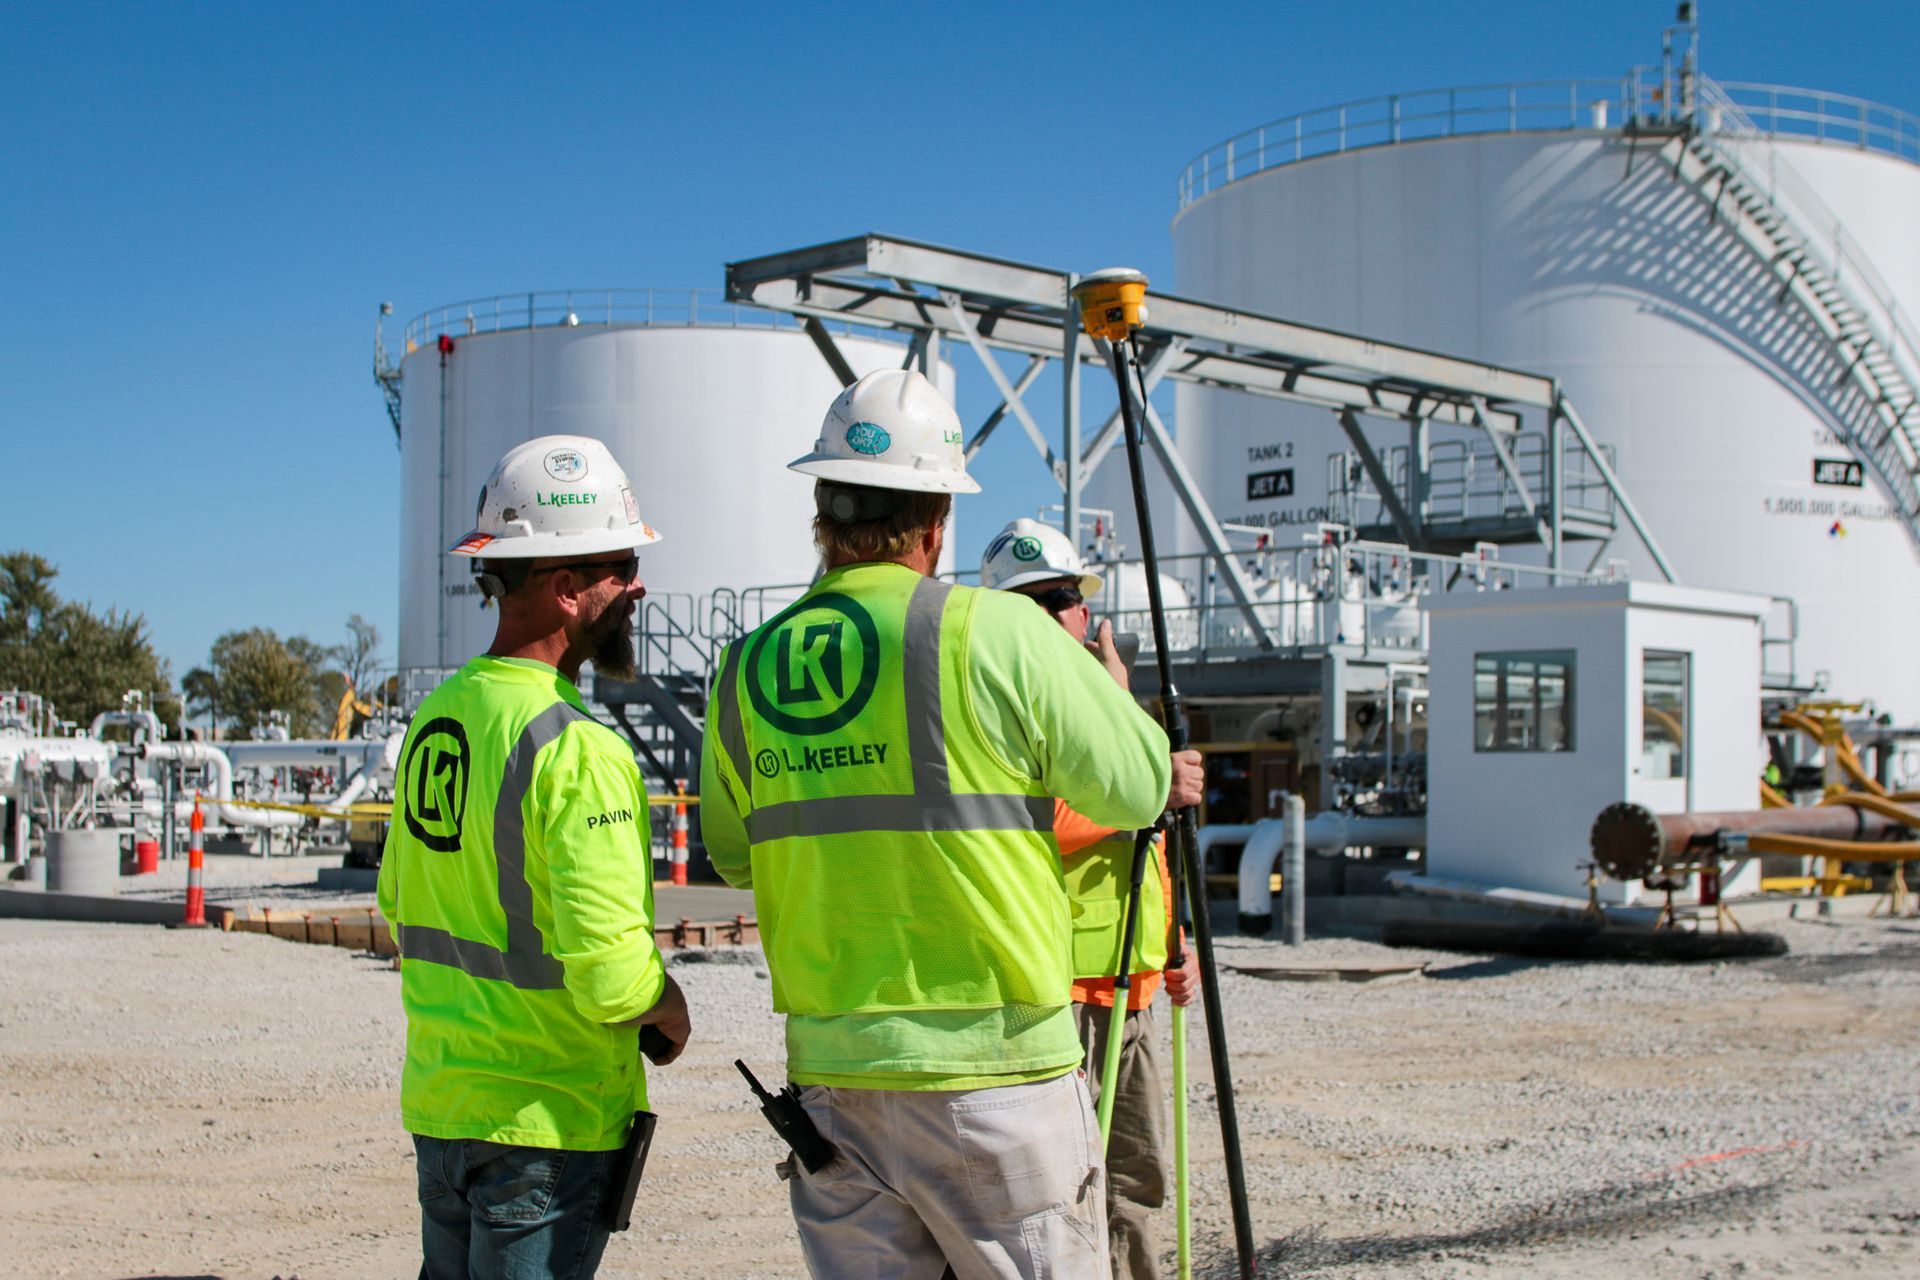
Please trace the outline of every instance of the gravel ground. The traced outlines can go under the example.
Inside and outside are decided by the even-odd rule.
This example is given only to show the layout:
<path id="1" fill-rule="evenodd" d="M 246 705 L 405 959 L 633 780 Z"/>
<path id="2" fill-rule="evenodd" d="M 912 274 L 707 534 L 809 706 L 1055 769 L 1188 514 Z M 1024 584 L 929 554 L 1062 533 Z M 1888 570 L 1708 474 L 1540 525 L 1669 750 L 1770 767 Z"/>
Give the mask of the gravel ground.
<path id="1" fill-rule="evenodd" d="M 1689 968 L 1544 962 L 1400 951 L 1348 940 L 1318 940 L 1299 950 L 1223 937 L 1221 962 L 1239 965 L 1430 963 L 1425 977 L 1389 985 L 1274 982 L 1228 972 L 1222 979 L 1262 1275 L 1457 1277 L 1912 1275 L 1920 1273 L 1920 1017 L 1920 926 L 1850 918 L 1782 924 L 1794 953 L 1780 960 Z M 258 936 L 0 921 L 0 1190 L 9 1276 L 408 1276 L 416 1264 L 411 1154 L 394 1109 L 403 1026 L 394 971 L 372 958 Z M 736 1279 L 804 1274 L 772 1165 L 780 1153 L 730 1066 L 741 1055 L 767 1080 L 780 1076 L 781 1040 L 756 955 L 677 956 L 699 1037 L 682 1062 L 651 1076 L 661 1125 L 635 1230 L 613 1242 L 602 1276 Z M 1193 1017 L 1195 1233 L 1202 1274 L 1231 1275 L 1221 1251 L 1231 1239 L 1201 1018 Z"/>

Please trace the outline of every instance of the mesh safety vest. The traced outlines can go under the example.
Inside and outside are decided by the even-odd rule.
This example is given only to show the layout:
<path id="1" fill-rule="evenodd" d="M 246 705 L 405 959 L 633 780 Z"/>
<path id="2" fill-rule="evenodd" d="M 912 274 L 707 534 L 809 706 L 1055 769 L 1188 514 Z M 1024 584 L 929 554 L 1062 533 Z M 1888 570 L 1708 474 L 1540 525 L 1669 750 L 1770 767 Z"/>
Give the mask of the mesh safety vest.
<path id="1" fill-rule="evenodd" d="M 1134 848 L 1133 832 L 1119 832 L 1065 859 L 1065 881 L 1071 904 L 1073 935 L 1073 976 L 1077 978 L 1111 978 L 1115 974 L 1124 927 Z M 1157 973 L 1167 964 L 1166 906 L 1158 849 L 1152 849 L 1145 867 L 1128 974 Z"/>
<path id="2" fill-rule="evenodd" d="M 403 1121 L 416 1134 L 579 1150 L 616 1148 L 646 1092 L 634 1028 L 610 1026 L 650 1009 L 664 987 L 664 973 L 652 935 L 651 861 L 644 793 L 629 749 L 586 712 L 573 685 L 552 668 L 532 662 L 480 656 L 426 698 L 409 727 L 395 775 L 395 803 L 379 880 L 379 905 L 393 926 L 403 961 L 400 982 L 409 1025 L 401 1098 Z"/>
<path id="3" fill-rule="evenodd" d="M 903 572 L 853 570 L 818 587 L 771 621 L 727 647 L 712 696 L 712 728 L 746 794 L 743 813 L 776 1011 L 812 1015 L 1066 1004 L 1070 982 L 1070 927 L 1057 848 L 1051 836 L 1052 802 L 1036 780 L 1013 771 L 982 738 L 967 701 L 965 660 L 978 591 Z"/>

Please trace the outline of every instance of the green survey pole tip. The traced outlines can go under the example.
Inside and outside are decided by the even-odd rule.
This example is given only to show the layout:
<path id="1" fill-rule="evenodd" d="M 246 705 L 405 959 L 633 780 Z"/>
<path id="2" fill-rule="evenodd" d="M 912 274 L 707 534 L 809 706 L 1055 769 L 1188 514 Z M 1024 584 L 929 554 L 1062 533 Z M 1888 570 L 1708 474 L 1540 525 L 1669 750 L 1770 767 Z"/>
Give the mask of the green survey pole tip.
<path id="1" fill-rule="evenodd" d="M 1191 1205 L 1188 1148 L 1187 1068 L 1186 1039 L 1186 1008 L 1175 1005 L 1172 1011 L 1172 1064 L 1174 1099 L 1174 1132 L 1177 1229 L 1177 1274 L 1180 1280 L 1192 1280 L 1191 1241 Z"/>

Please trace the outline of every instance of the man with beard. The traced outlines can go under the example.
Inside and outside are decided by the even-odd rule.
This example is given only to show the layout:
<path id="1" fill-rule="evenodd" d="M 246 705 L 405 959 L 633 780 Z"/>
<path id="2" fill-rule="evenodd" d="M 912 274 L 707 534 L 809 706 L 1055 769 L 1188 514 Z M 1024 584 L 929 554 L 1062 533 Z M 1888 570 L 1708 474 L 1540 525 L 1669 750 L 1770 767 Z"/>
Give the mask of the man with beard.
<path id="1" fill-rule="evenodd" d="M 647 1099 L 637 1029 L 651 1023 L 670 1043 L 653 1060 L 673 1061 L 691 1033 L 685 1000 L 655 949 L 646 799 L 630 749 L 589 714 L 575 686 L 583 662 L 616 679 L 635 670 L 629 624 L 643 592 L 636 549 L 659 538 L 640 518 L 625 474 L 599 440 L 550 435 L 510 449 L 482 488 L 475 529 L 450 550 L 471 559 L 479 587 L 500 609 L 494 644 L 434 691 L 413 716 L 396 769 L 394 806 L 377 895 L 399 945 L 408 1032 L 401 1090 L 402 1120 L 415 1139 L 426 1280 L 592 1276 L 606 1244 L 621 1148 Z"/>

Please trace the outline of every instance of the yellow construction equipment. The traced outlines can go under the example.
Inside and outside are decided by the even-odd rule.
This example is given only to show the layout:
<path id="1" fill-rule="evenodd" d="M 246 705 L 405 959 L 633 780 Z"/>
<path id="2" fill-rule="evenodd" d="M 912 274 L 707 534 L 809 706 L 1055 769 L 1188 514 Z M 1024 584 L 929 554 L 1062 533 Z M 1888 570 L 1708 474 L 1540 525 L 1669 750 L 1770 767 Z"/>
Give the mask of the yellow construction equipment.
<path id="1" fill-rule="evenodd" d="M 338 705 L 334 722 L 329 736 L 332 740 L 343 741 L 349 737 L 354 713 L 371 718 L 378 708 L 372 703 L 359 697 L 351 679 L 345 679 L 345 686 Z"/>

